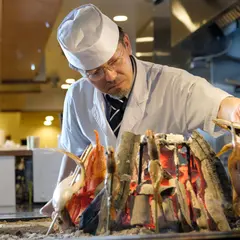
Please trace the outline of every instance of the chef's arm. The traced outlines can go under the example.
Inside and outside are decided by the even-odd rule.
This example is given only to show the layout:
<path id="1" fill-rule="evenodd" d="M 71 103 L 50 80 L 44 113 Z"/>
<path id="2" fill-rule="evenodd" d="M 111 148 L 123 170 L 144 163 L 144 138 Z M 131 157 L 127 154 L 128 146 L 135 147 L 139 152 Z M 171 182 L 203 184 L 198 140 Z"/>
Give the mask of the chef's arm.
<path id="1" fill-rule="evenodd" d="M 76 167 L 76 163 L 70 158 L 65 154 L 62 159 L 61 165 L 60 168 L 58 177 L 57 184 L 59 183 L 68 176 L 69 176 L 71 172 L 73 172 Z"/>
<path id="2" fill-rule="evenodd" d="M 230 121 L 239 121 L 240 119 L 240 99 L 235 97 L 227 97 L 221 102 L 217 117 L 223 119 Z"/>

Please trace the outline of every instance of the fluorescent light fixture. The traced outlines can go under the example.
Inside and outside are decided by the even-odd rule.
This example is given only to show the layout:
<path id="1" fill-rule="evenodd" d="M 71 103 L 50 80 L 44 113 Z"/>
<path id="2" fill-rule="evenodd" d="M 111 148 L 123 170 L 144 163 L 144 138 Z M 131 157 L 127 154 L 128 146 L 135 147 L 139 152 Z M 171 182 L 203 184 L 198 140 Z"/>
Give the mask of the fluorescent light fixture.
<path id="1" fill-rule="evenodd" d="M 139 37 L 141 38 L 136 38 L 136 42 L 140 43 L 141 42 L 153 42 L 154 41 L 154 37 Z"/>
<path id="2" fill-rule="evenodd" d="M 54 117 L 52 116 L 46 116 L 45 119 L 47 121 L 53 121 L 54 119 Z"/>
<path id="3" fill-rule="evenodd" d="M 196 31 L 200 26 L 200 24 L 198 23 L 194 23 L 190 17 L 188 13 L 180 1 L 174 1 L 172 7 L 172 12 L 175 17 L 184 24 L 189 31 L 192 32 Z"/>
<path id="4" fill-rule="evenodd" d="M 170 52 L 158 51 L 156 52 L 156 56 L 169 56 L 172 54 Z"/>
<path id="5" fill-rule="evenodd" d="M 123 15 L 119 15 L 117 16 L 116 16 L 112 19 L 117 22 L 127 21 L 128 17 Z"/>
<path id="6" fill-rule="evenodd" d="M 137 52 L 136 55 L 138 57 L 152 57 L 154 55 L 154 52 Z M 166 56 L 170 56 L 171 54 L 170 52 L 158 51 L 156 53 L 155 51 L 155 55 L 158 56 L 162 56 L 162 57 Z"/>
<path id="7" fill-rule="evenodd" d="M 71 86 L 68 84 L 62 84 L 61 87 L 63 89 L 67 89 Z"/>
<path id="8" fill-rule="evenodd" d="M 35 69 L 35 64 L 31 64 L 31 70 L 34 71 Z"/>
<path id="9" fill-rule="evenodd" d="M 136 55 L 138 57 L 152 57 L 153 56 L 153 52 L 137 52 Z"/>
<path id="10" fill-rule="evenodd" d="M 47 126 L 53 125 L 52 124 L 52 122 L 50 121 L 44 121 L 44 125 Z"/>
<path id="11" fill-rule="evenodd" d="M 75 79 L 71 78 L 67 79 L 66 78 L 66 83 L 71 84 L 75 82 Z"/>

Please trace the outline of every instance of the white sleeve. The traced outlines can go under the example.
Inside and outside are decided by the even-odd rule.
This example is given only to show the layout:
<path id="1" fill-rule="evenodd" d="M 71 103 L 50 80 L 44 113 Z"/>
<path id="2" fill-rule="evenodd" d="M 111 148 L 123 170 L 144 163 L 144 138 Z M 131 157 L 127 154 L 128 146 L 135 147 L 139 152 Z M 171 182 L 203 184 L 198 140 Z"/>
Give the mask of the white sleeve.
<path id="1" fill-rule="evenodd" d="M 189 132 L 193 131 L 195 129 L 200 128 L 205 131 L 212 135 L 214 131 L 215 125 L 212 120 L 216 118 L 218 113 L 219 108 L 222 100 L 231 95 L 224 91 L 211 85 L 208 81 L 200 77 L 195 76 L 185 72 L 182 74 L 183 80 L 187 80 L 190 84 L 188 91 L 188 95 L 186 101 L 185 116 L 187 128 Z"/>
<path id="2" fill-rule="evenodd" d="M 76 110 L 74 102 L 71 95 L 68 92 L 65 98 L 63 113 L 62 129 L 60 142 L 63 149 L 72 153 L 78 156 L 80 156 L 84 150 L 90 143 L 86 137 L 83 134 L 79 125 L 76 114 Z"/>

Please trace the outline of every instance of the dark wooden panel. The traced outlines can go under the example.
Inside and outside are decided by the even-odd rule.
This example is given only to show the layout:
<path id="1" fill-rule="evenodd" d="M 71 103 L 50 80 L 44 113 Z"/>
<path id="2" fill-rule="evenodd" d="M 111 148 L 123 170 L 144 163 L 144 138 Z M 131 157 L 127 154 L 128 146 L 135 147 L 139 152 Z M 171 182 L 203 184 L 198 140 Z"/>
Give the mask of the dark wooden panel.
<path id="1" fill-rule="evenodd" d="M 0 0 L 0 82 L 1 84 L 2 74 L 2 60 L 1 62 L 2 56 L 2 23 L 3 13 L 2 8 L 3 4 L 3 0 Z"/>
<path id="2" fill-rule="evenodd" d="M 29 78 L 31 79 L 35 77 L 38 71 L 44 52 L 47 41 L 50 35 L 61 5 L 61 0 L 0 0 L 3 1 L 2 20 L 2 33 L 3 37 L 2 46 L 2 79 L 24 79 Z M 36 68 L 33 72 L 31 69 L 31 64 L 35 64 Z M 46 26 L 47 21 L 51 27 L 47 28 Z M 41 52 L 37 51 L 41 48 Z"/>
<path id="3" fill-rule="evenodd" d="M 32 156 L 32 150 L 0 150 L 0 156 Z"/>

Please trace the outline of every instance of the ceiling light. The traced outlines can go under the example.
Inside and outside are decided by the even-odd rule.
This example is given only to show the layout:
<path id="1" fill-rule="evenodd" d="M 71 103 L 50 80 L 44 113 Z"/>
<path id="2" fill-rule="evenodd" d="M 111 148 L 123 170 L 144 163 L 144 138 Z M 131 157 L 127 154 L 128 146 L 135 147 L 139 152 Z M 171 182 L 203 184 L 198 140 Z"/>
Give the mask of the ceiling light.
<path id="1" fill-rule="evenodd" d="M 154 56 L 154 54 L 157 56 L 166 57 L 171 55 L 171 52 L 157 51 L 156 52 L 152 53 L 154 52 L 137 52 L 136 55 L 138 57 L 150 57 Z"/>
<path id="2" fill-rule="evenodd" d="M 54 117 L 52 116 L 47 116 L 45 117 L 46 121 L 53 121 L 54 119 Z"/>
<path id="3" fill-rule="evenodd" d="M 44 121 L 44 125 L 47 126 L 53 125 L 52 124 L 52 122 L 50 121 Z"/>
<path id="4" fill-rule="evenodd" d="M 119 22 L 123 21 L 127 21 L 128 17 L 123 15 L 118 15 L 120 16 L 116 16 L 112 19 L 115 21 Z"/>
<path id="5" fill-rule="evenodd" d="M 156 56 L 170 56 L 171 54 L 171 52 L 161 51 L 156 51 Z"/>
<path id="6" fill-rule="evenodd" d="M 31 70 L 34 71 L 35 69 L 35 64 L 31 64 Z"/>
<path id="7" fill-rule="evenodd" d="M 75 82 L 75 79 L 71 78 L 67 79 L 66 78 L 66 83 L 71 84 Z"/>
<path id="8" fill-rule="evenodd" d="M 68 84 L 62 84 L 61 87 L 63 89 L 67 89 L 71 86 Z"/>
<path id="9" fill-rule="evenodd" d="M 47 22 L 45 22 L 45 24 L 46 28 L 50 28 L 50 24 Z"/>
<path id="10" fill-rule="evenodd" d="M 136 42 L 153 42 L 154 41 L 154 37 L 139 37 L 141 38 L 136 38 Z"/>

